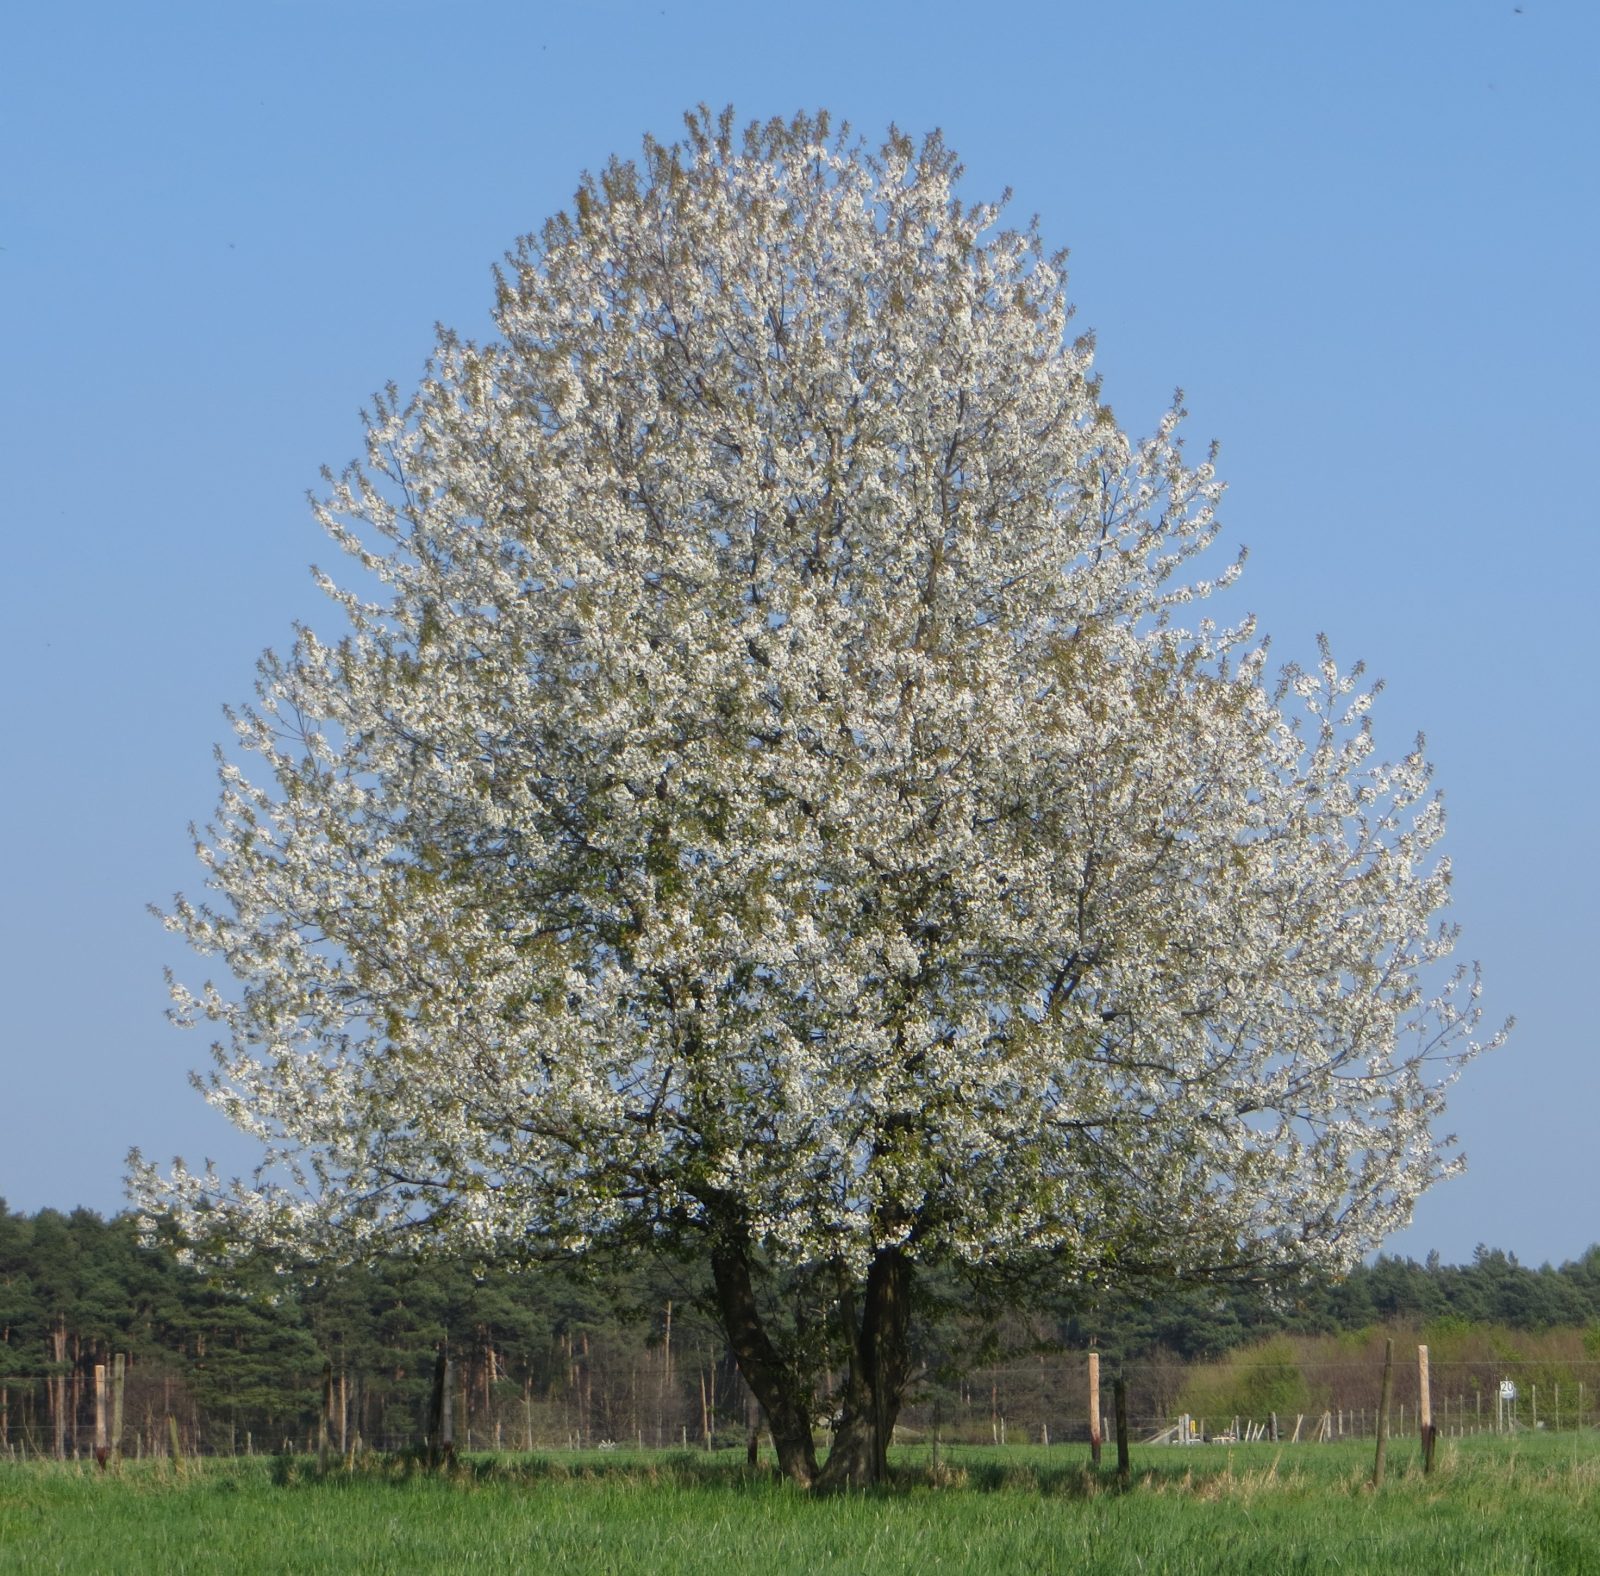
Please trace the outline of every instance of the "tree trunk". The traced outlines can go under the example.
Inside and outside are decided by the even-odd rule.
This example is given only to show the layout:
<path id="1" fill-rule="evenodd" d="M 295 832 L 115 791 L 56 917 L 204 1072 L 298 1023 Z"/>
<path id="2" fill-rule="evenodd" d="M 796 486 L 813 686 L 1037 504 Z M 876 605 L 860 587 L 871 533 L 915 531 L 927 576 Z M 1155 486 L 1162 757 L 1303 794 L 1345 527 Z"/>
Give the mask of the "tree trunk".
<path id="1" fill-rule="evenodd" d="M 843 1394 L 843 1409 L 833 1444 L 817 1483 L 824 1489 L 873 1486 L 885 1481 L 888 1450 L 909 1374 L 908 1343 L 912 1263 L 898 1247 L 882 1250 L 870 1265 L 852 1345 L 850 1368 Z M 851 1325 L 855 1324 L 854 1309 L 847 1305 L 843 1310 Z"/>
<path id="2" fill-rule="evenodd" d="M 724 1330 L 741 1373 L 765 1415 L 777 1454 L 781 1473 L 807 1488 L 817 1480 L 817 1462 L 811 1424 L 809 1394 L 766 1334 L 751 1279 L 747 1239 L 742 1231 L 725 1228 L 716 1238 L 711 1257 L 718 1307 Z"/>

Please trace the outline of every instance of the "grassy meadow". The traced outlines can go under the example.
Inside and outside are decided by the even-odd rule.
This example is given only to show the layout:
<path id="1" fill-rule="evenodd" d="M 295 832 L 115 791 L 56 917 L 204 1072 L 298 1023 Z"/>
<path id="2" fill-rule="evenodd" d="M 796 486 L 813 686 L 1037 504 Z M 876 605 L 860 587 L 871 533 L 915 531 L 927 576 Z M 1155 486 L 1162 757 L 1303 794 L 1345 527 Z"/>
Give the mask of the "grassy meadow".
<path id="1" fill-rule="evenodd" d="M 1135 1449 L 1131 1491 L 1086 1471 L 1082 1447 L 951 1448 L 943 1453 L 936 1483 L 927 1448 L 901 1452 L 893 1486 L 876 1493 L 813 1499 L 743 1465 L 742 1453 L 650 1455 L 620 1451 L 470 1458 L 442 1477 L 379 1461 L 321 1474 L 305 1458 L 128 1464 L 103 1475 L 90 1464 L 0 1463 L 0 1572 L 397 1572 L 512 1571 L 586 1573 L 738 1571 L 760 1576 L 805 1572 L 1143 1573 L 1384 1571 L 1600 1572 L 1600 1433 L 1441 1440 L 1434 1475 L 1422 1477 L 1414 1440 L 1392 1440 L 1386 1485 L 1370 1490 L 1372 1443 L 1219 1445 Z"/>

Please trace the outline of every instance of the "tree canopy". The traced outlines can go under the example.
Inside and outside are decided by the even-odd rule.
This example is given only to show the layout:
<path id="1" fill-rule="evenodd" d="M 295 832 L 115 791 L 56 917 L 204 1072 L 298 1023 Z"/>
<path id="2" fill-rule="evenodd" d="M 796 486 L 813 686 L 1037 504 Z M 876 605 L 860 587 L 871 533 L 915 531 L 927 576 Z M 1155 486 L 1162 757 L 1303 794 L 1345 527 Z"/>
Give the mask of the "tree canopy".
<path id="1" fill-rule="evenodd" d="M 177 997 L 180 1017 L 218 1026 L 209 1098 L 266 1148 L 252 1180 L 134 1166 L 138 1187 L 204 1227 L 299 1251 L 367 1251 L 398 1236 L 540 1253 L 649 1242 L 710 1260 L 721 1322 L 793 1476 L 812 1479 L 819 1375 L 848 1367 L 826 1475 L 873 1478 L 908 1377 L 905 1331 L 918 1266 L 1086 1277 L 1351 1264 L 1450 1166 L 1433 1124 L 1477 1024 L 1475 976 L 1432 981 L 1452 947 L 1440 810 L 1420 746 L 1392 765 L 1376 760 L 1358 669 L 1269 672 L 1253 629 L 1191 616 L 1237 566 L 1200 578 L 1221 490 L 1211 461 L 1185 457 L 1176 403 L 1145 441 L 1127 437 L 1102 399 L 1088 338 L 1070 338 L 1062 259 L 954 191 L 960 168 L 937 135 L 871 150 L 817 116 L 749 128 L 699 112 L 684 141 L 605 168 L 500 271 L 493 342 L 445 333 L 414 396 L 390 388 L 369 413 L 365 462 L 330 480 L 319 518 L 354 570 L 322 579 L 344 628 L 266 655 L 214 822 L 198 839 L 210 897 L 176 900 L 168 921 L 232 978 Z"/>

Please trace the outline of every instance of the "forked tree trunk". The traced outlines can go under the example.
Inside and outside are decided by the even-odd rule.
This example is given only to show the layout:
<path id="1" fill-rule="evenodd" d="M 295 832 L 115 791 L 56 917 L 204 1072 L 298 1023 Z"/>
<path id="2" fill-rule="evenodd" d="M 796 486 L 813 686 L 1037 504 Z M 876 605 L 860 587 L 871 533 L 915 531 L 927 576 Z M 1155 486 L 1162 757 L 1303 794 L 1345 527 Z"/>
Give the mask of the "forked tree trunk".
<path id="1" fill-rule="evenodd" d="M 712 1271 L 722 1325 L 742 1376 L 761 1407 L 776 1448 L 780 1472 L 800 1485 L 828 1490 L 877 1485 L 886 1477 L 888 1448 L 909 1377 L 909 1333 L 913 1263 L 899 1247 L 882 1250 L 872 1262 L 859 1298 L 846 1294 L 839 1312 L 850 1335 L 850 1364 L 841 1397 L 842 1411 L 829 1455 L 819 1471 L 812 1428 L 813 1375 L 786 1359 L 767 1333 L 752 1282 L 748 1237 L 737 1228 L 722 1230 L 712 1251 Z"/>
<path id="2" fill-rule="evenodd" d="M 842 1310 L 854 1333 L 849 1370 L 842 1398 L 844 1406 L 829 1454 L 818 1479 L 818 1486 L 827 1490 L 878 1485 L 887 1473 L 887 1453 L 909 1375 L 908 1341 L 912 1263 L 898 1247 L 881 1251 L 870 1265 L 859 1312 L 848 1306 Z"/>
<path id="3" fill-rule="evenodd" d="M 751 1279 L 747 1237 L 731 1227 L 719 1234 L 712 1251 L 713 1277 L 722 1324 L 741 1373 L 761 1407 L 773 1439 L 781 1473 L 808 1488 L 817 1480 L 817 1462 L 812 1431 L 809 1388 L 776 1348 L 765 1330 Z"/>

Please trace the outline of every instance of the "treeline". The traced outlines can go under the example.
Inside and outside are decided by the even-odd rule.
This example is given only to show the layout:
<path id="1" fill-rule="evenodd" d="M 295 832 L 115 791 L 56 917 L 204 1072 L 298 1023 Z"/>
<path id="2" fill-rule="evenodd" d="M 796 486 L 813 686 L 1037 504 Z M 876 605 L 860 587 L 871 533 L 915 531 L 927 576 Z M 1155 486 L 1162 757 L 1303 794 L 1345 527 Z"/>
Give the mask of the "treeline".
<path id="1" fill-rule="evenodd" d="M 38 1454 L 80 1454 L 92 1403 L 93 1369 L 127 1355 L 124 1450 L 164 1448 L 170 1416 L 187 1450 L 217 1452 L 303 1447 L 316 1436 L 327 1369 L 338 1392 L 338 1435 L 380 1449 L 416 1443 L 427 1414 L 436 1353 L 447 1346 L 460 1384 L 458 1437 L 470 1445 L 698 1441 L 743 1401 L 731 1364 L 682 1283 L 667 1267 L 599 1287 L 579 1274 L 487 1272 L 462 1262 L 397 1260 L 334 1271 L 310 1264 L 284 1274 L 267 1265 L 234 1265 L 226 1280 L 184 1265 L 170 1243 L 143 1244 L 135 1217 L 45 1210 L 32 1217 L 11 1213 L 0 1200 L 0 1442 Z"/>
<path id="2" fill-rule="evenodd" d="M 1600 1324 L 1600 1245 L 1592 1246 L 1576 1260 L 1532 1270 L 1507 1251 L 1480 1246 L 1469 1265 L 1447 1265 L 1433 1252 L 1424 1262 L 1385 1254 L 1341 1279 L 1323 1278 L 1295 1288 L 1175 1286 L 1109 1295 L 1063 1320 L 1062 1338 L 1069 1344 L 1087 1345 L 1091 1338 L 1120 1357 L 1136 1359 L 1168 1354 L 1186 1363 L 1212 1359 L 1275 1334 L 1310 1335 L 1355 1334 L 1380 1325 L 1419 1327 L 1439 1321 L 1528 1332 Z"/>
<path id="3" fill-rule="evenodd" d="M 172 1419 L 189 1451 L 304 1449 L 315 1439 L 331 1383 L 336 1446 L 393 1448 L 421 1442 L 437 1351 L 447 1346 L 459 1384 L 456 1438 L 470 1448 L 527 1448 L 566 1444 L 723 1445 L 744 1439 L 754 1418 L 750 1401 L 702 1305 L 704 1289 L 690 1267 L 654 1261 L 622 1274 L 596 1266 L 510 1271 L 445 1260 L 394 1260 L 362 1268 L 240 1266 L 226 1282 L 183 1264 L 170 1243 L 142 1244 L 134 1218 L 80 1211 L 14 1214 L 0 1200 L 0 1450 L 69 1455 L 84 1452 L 93 1410 L 93 1370 L 119 1352 L 128 1358 L 123 1449 L 164 1449 Z M 1379 1324 L 1482 1326 L 1522 1332 L 1600 1325 L 1600 1246 L 1571 1263 L 1531 1270 L 1501 1251 L 1481 1249 L 1465 1267 L 1384 1257 L 1345 1278 L 1286 1289 L 1176 1285 L 1055 1300 L 984 1322 L 968 1313 L 926 1321 L 918 1392 L 904 1425 L 984 1438 L 1007 1427 L 1067 1438 L 1083 1415 L 1081 1351 L 1096 1344 L 1108 1372 L 1126 1366 L 1135 1413 L 1153 1419 L 1171 1413 L 1199 1365 L 1274 1336 L 1354 1335 Z M 1327 1384 L 1313 1379 L 1305 1404 L 1326 1400 Z"/>

